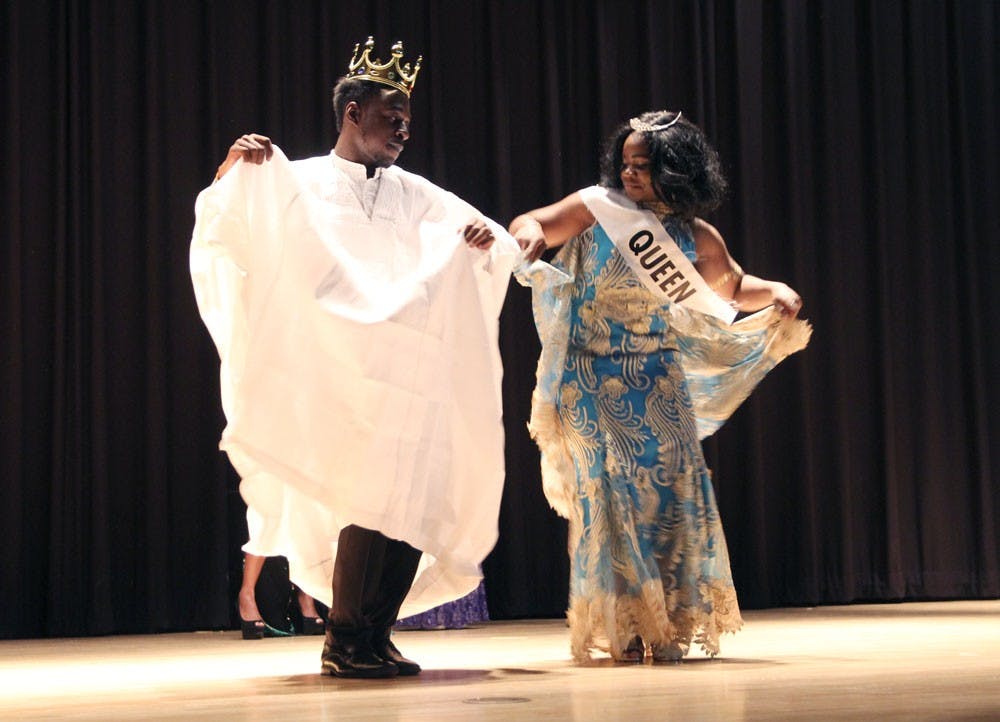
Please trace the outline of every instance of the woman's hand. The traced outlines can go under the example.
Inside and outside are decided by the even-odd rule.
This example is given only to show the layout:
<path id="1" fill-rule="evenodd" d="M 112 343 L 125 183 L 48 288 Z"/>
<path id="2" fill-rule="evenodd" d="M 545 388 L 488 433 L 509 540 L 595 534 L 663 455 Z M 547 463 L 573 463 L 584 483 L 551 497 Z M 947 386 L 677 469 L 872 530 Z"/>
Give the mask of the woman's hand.
<path id="1" fill-rule="evenodd" d="M 574 192 L 556 203 L 521 214 L 512 220 L 508 230 L 518 243 L 527 262 L 533 262 L 539 258 L 545 250 L 562 246 L 565 242 L 594 224 L 595 220 L 578 192 Z"/>
<path id="2" fill-rule="evenodd" d="M 517 218 L 511 225 L 513 236 L 522 250 L 526 261 L 530 263 L 538 259 L 547 248 L 546 238 L 540 223 L 529 215 L 524 215 Z"/>
<path id="3" fill-rule="evenodd" d="M 759 310 L 771 305 L 784 317 L 793 318 L 799 313 L 803 302 L 798 294 L 784 282 L 765 280 L 750 274 L 746 274 L 741 277 L 739 285 L 734 296 L 738 310 L 745 312 L 751 312 Z"/>
<path id="4" fill-rule="evenodd" d="M 792 318 L 796 317 L 801 307 L 802 301 L 798 293 L 784 283 L 777 282 L 773 284 L 771 304 L 785 317 Z"/>

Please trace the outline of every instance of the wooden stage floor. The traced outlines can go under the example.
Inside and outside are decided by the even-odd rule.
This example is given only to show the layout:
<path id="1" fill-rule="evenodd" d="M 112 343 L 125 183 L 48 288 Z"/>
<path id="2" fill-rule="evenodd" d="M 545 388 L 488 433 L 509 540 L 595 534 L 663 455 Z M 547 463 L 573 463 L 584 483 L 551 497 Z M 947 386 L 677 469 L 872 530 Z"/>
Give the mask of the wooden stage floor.
<path id="1" fill-rule="evenodd" d="M 744 630 L 723 640 L 721 657 L 711 661 L 697 652 L 680 664 L 615 665 L 605 658 L 580 667 L 569 661 L 567 629 L 561 620 L 495 622 L 467 630 L 399 632 L 395 643 L 426 669 L 419 677 L 381 681 L 338 680 L 318 674 L 321 637 L 306 637 L 242 641 L 236 631 L 79 639 L 0 641 L 0 720 L 248 720 L 252 721 L 415 720 L 1000 720 L 1000 600 L 808 608 L 748 612 Z"/>

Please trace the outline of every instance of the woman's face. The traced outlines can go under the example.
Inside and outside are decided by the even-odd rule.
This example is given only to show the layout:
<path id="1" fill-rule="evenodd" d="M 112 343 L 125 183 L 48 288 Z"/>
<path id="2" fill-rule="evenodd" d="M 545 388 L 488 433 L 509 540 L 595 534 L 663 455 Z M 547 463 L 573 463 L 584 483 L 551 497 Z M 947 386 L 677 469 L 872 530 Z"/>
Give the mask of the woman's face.
<path id="1" fill-rule="evenodd" d="M 653 201 L 659 200 L 654 188 L 651 175 L 651 165 L 647 145 L 640 132 L 632 132 L 625 140 L 622 151 L 622 164 L 620 174 L 625 194 L 634 202 Z"/>

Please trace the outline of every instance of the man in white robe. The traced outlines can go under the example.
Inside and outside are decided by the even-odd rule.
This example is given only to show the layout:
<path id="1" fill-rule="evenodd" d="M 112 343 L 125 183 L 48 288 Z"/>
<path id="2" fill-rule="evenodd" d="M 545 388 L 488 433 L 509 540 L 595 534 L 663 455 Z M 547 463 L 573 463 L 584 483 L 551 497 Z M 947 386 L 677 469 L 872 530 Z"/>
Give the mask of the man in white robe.
<path id="1" fill-rule="evenodd" d="M 227 421 L 220 445 L 239 473 L 250 524 L 249 554 L 287 556 L 292 581 L 330 607 L 322 671 L 341 677 L 384 677 L 419 674 L 420 666 L 399 654 L 388 634 L 398 615 L 414 614 L 471 592 L 480 580 L 479 564 L 495 543 L 504 469 L 497 320 L 518 246 L 502 228 L 453 195 L 393 165 L 409 136 L 411 75 L 386 81 L 383 65 L 368 63 L 367 53 L 335 87 L 334 101 L 339 137 L 330 155 L 291 162 L 266 137 L 252 133 L 235 141 L 213 184 L 198 196 L 190 267 L 200 312 L 220 352 L 222 399 Z"/>

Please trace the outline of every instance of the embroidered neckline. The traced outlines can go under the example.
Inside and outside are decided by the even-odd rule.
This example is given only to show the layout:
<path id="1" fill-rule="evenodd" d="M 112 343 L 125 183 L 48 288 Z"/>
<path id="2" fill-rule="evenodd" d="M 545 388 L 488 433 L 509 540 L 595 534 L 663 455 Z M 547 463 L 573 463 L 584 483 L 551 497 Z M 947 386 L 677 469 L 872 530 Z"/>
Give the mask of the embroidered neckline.
<path id="1" fill-rule="evenodd" d="M 667 205 L 661 201 L 657 200 L 652 201 L 642 201 L 638 203 L 639 207 L 645 210 L 652 212 L 662 221 L 669 216 L 673 215 Z"/>

